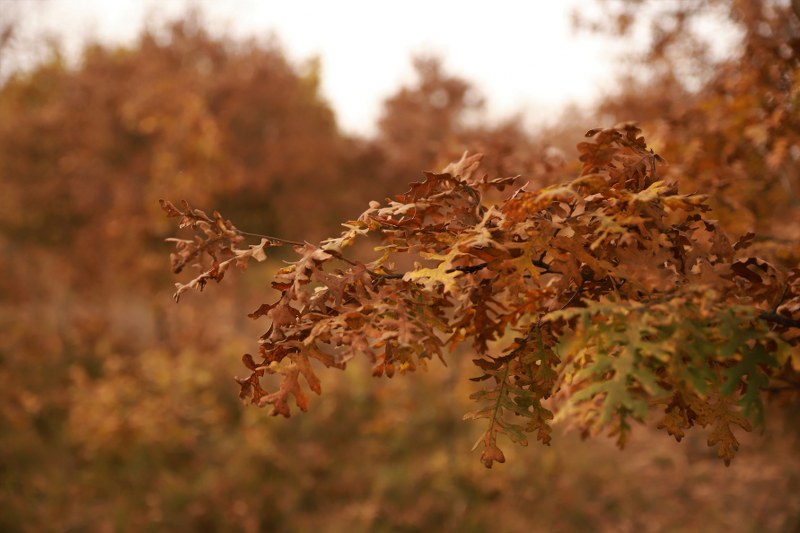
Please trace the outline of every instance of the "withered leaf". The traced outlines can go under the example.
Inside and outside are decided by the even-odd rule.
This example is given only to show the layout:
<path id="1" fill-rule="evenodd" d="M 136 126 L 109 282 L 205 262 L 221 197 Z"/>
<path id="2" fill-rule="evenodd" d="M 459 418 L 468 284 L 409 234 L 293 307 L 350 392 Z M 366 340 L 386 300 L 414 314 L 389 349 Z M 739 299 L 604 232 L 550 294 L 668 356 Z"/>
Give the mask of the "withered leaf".
<path id="1" fill-rule="evenodd" d="M 477 175 L 481 156 L 467 154 L 438 173 L 428 172 L 406 192 L 382 203 L 372 202 L 357 220 L 348 222 L 340 236 L 316 245 L 263 237 L 258 245 L 244 245 L 247 236 L 216 211 L 211 217 L 187 204 L 160 203 L 166 214 L 196 231 L 195 239 L 174 239 L 173 271 L 197 263 L 202 274 L 177 287 L 176 296 L 222 279 L 229 267 L 267 259 L 266 248 L 289 243 L 298 257 L 276 271 L 271 287 L 281 294 L 272 304 L 262 303 L 249 317 L 267 317 L 269 324 L 259 343 L 260 364 L 249 353 L 241 359 L 251 375 L 238 381 L 242 398 L 288 417 L 291 399 L 303 412 L 310 407 L 304 386 L 320 395 L 323 385 L 311 364 L 343 369 L 355 356 L 369 360 L 373 375 L 390 377 L 423 368 L 434 356 L 445 362 L 445 349 L 470 344 L 479 376 L 470 378 L 478 389 L 470 396 L 479 406 L 464 417 L 488 424 L 476 446 L 484 445 L 480 460 L 487 468 L 506 459 L 496 440 L 500 434 L 523 446 L 533 434 L 543 445 L 552 442 L 552 422 L 567 419 L 585 435 L 609 434 L 622 446 L 631 438 L 632 421 L 646 423 L 653 408 L 662 410 L 658 426 L 679 441 L 696 426 L 711 426 L 709 443 L 728 464 L 739 446 L 730 426 L 750 431 L 762 414 L 759 392 L 775 377 L 796 367 L 788 348 L 800 345 L 800 270 L 790 271 L 758 257 L 734 257 L 755 240 L 751 232 L 731 244 L 720 223 L 709 218 L 706 196 L 681 193 L 656 165 L 664 161 L 647 146 L 636 124 L 590 130 L 579 146 L 581 170 L 574 180 L 537 189 L 529 184 L 494 205 L 486 191 L 503 189 L 516 179 Z M 376 238 L 374 256 L 362 260 L 349 257 L 342 250 L 360 237 Z M 277 389 L 263 384 L 277 378 Z"/>

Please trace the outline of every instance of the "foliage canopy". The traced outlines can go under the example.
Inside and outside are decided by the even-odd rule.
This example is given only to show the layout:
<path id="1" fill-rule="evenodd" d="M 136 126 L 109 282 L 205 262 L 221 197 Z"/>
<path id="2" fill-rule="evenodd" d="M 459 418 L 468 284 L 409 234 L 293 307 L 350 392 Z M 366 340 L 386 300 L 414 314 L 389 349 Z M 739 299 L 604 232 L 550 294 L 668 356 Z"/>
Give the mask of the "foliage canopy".
<path id="1" fill-rule="evenodd" d="M 676 185 L 661 180 L 662 159 L 648 147 L 635 124 L 622 124 L 614 128 L 590 130 L 579 148 L 582 167 L 575 180 L 537 190 L 524 186 L 497 204 L 486 201 L 491 191 L 502 191 L 517 179 L 476 174 L 481 155 L 465 156 L 439 173 L 426 172 L 424 180 L 384 203 L 375 202 L 356 220 L 346 222 L 343 234 L 315 245 L 262 236 L 260 243 L 242 248 L 246 235 L 216 212 L 211 217 L 185 203 L 181 208 L 161 202 L 168 215 L 199 231 L 193 240 L 174 239 L 173 271 L 207 258 L 211 263 L 191 282 L 177 285 L 176 300 L 189 289 L 202 289 L 211 280 L 220 281 L 231 266 L 264 260 L 270 247 L 292 245 L 299 258 L 278 271 L 271 285 L 281 296 L 251 313 L 250 318 L 266 317 L 270 326 L 261 337 L 258 360 L 248 353 L 242 358 L 251 375 L 239 380 L 242 398 L 288 418 L 291 400 L 304 412 L 308 407 L 305 386 L 319 395 L 322 387 L 311 362 L 342 369 L 356 356 L 370 359 L 375 377 L 410 372 L 468 342 L 482 389 L 472 395 L 478 407 L 464 418 L 485 419 L 481 461 L 488 467 L 505 459 L 497 441 L 500 433 L 525 446 L 529 432 L 549 445 L 553 419 L 565 419 L 589 436 L 607 431 L 624 447 L 633 421 L 646 422 L 649 412 L 659 412 L 658 425 L 679 441 L 692 426 L 710 427 L 708 443 L 728 465 L 739 447 L 732 426 L 749 431 L 764 424 L 762 390 L 797 381 L 800 362 L 795 314 L 800 308 L 800 270 L 785 270 L 746 252 L 754 234 L 746 233 L 732 241 L 710 217 L 705 196 L 679 193 Z M 344 251 L 358 239 L 378 240 L 375 257 L 364 262 L 350 258 Z M 270 374 L 280 378 L 271 391 L 263 379 Z"/>

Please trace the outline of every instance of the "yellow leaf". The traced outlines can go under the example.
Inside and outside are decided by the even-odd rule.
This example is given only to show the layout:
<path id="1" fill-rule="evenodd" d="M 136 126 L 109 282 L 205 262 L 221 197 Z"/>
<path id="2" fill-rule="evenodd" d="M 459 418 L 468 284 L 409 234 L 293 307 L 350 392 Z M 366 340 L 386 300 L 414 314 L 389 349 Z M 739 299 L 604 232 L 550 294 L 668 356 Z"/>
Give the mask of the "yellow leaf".
<path id="1" fill-rule="evenodd" d="M 447 272 L 443 267 L 447 263 L 443 263 L 437 268 L 421 268 L 406 273 L 403 277 L 403 281 L 411 281 L 419 283 L 423 285 L 429 290 L 435 290 L 436 284 L 441 283 L 444 288 L 444 292 L 448 292 L 453 293 L 458 285 L 454 279 L 463 273 L 458 271 Z"/>

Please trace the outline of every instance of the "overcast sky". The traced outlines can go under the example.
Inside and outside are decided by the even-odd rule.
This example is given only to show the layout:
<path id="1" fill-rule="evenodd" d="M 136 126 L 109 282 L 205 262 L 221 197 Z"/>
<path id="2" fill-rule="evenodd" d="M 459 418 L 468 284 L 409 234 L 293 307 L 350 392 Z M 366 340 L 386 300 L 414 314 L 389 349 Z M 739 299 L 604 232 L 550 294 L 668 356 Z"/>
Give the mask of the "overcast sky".
<path id="1" fill-rule="evenodd" d="M 212 31 L 239 36 L 268 38 L 274 32 L 290 59 L 297 64 L 314 55 L 322 56 L 322 90 L 336 111 L 340 126 L 349 131 L 368 133 L 372 131 L 383 99 L 412 77 L 411 58 L 413 54 L 436 54 L 443 58 L 447 70 L 470 80 L 487 99 L 489 118 L 500 118 L 521 110 L 530 124 L 555 118 L 569 101 L 588 105 L 613 78 L 614 45 L 598 37 L 573 32 L 570 23 L 571 9 L 591 9 L 594 0 L 495 0 L 491 2 L 436 0 L 405 0 L 401 2 L 358 0 L 56 0 L 0 0 L 0 9 L 12 3 L 22 4 L 25 8 L 25 27 L 31 31 L 46 31 L 60 35 L 69 54 L 76 55 L 87 36 L 109 43 L 131 43 L 148 20 L 151 24 L 184 13 L 189 5 L 199 6 Z"/>

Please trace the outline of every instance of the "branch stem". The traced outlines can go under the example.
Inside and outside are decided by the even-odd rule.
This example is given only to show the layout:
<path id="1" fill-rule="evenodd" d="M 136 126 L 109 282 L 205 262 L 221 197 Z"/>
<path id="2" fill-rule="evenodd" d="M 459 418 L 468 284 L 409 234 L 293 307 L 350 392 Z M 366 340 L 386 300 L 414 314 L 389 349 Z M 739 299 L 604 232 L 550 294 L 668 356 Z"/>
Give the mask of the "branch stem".
<path id="1" fill-rule="evenodd" d="M 776 312 L 764 312 L 757 316 L 763 320 L 781 325 L 782 326 L 792 328 L 796 328 L 800 329 L 800 320 L 796 320 L 779 314 Z"/>

